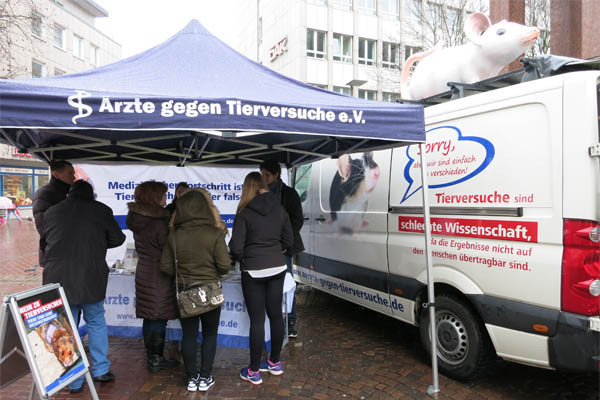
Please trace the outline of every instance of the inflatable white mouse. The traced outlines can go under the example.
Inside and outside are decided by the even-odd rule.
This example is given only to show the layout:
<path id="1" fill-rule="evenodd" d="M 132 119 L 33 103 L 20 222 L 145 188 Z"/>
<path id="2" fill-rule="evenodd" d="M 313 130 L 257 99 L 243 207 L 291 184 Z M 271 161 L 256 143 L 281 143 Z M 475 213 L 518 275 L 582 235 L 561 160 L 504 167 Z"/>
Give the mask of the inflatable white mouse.
<path id="1" fill-rule="evenodd" d="M 504 68 L 533 45 L 539 37 L 540 32 L 538 28 L 526 26 L 504 20 L 492 26 L 488 17 L 480 13 L 472 13 L 463 29 L 470 43 L 460 46 L 445 48 L 440 44 L 425 52 L 413 54 L 404 64 L 401 76 L 401 98 L 415 100 L 420 99 L 444 92 L 449 90 L 448 82 L 472 83 L 495 76 Z M 415 69 L 409 82 L 410 68 L 415 61 L 420 61 Z"/>

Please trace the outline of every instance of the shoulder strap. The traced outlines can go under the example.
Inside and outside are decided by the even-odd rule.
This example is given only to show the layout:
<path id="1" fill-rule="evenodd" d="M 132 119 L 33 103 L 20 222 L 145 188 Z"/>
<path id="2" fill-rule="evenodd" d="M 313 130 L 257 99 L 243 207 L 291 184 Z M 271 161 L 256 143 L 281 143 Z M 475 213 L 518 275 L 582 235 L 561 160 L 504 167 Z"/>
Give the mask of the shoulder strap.
<path id="1" fill-rule="evenodd" d="M 172 237 L 173 237 L 172 243 L 173 247 L 173 251 L 175 267 L 175 275 L 176 293 L 177 299 L 179 296 L 178 281 L 177 277 L 178 269 L 178 263 L 176 251 L 176 237 L 175 239 L 176 230 L 177 229 L 173 228 L 173 233 Z"/>

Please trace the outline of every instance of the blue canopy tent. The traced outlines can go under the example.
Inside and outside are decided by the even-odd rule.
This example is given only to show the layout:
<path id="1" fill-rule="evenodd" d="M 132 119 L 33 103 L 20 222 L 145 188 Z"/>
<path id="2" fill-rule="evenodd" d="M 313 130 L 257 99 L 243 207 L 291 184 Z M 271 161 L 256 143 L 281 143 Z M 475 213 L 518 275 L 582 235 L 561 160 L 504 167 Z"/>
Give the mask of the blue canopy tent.
<path id="1" fill-rule="evenodd" d="M 173 164 L 255 164 L 266 158 L 274 158 L 288 166 L 345 153 L 381 149 L 425 140 L 423 110 L 421 106 L 374 102 L 329 92 L 286 77 L 246 58 L 209 33 L 198 21 L 193 20 L 181 31 L 163 43 L 145 52 L 109 65 L 79 73 L 43 78 L 0 81 L 0 139 L 44 159 L 135 161 Z"/>
<path id="2" fill-rule="evenodd" d="M 266 159 L 275 159 L 289 167 L 346 153 L 369 151 L 425 142 L 423 106 L 369 101 L 329 92 L 286 77 L 246 58 L 213 36 L 198 22 L 193 20 L 181 31 L 163 43 L 145 52 L 112 64 L 80 73 L 36 79 L 0 80 L 0 142 L 12 144 L 22 152 L 31 153 L 44 160 L 63 159 L 79 162 L 95 160 L 152 163 L 175 165 L 256 164 Z M 426 229 L 425 234 L 429 287 L 431 333 L 435 337 L 434 298 L 432 281 L 429 218 L 427 191 L 423 191 Z M 436 356 L 432 355 L 434 392 L 438 391 Z M 422 173 L 423 187 L 427 187 L 426 174 Z M 426 163 L 421 150 L 421 166 Z"/>

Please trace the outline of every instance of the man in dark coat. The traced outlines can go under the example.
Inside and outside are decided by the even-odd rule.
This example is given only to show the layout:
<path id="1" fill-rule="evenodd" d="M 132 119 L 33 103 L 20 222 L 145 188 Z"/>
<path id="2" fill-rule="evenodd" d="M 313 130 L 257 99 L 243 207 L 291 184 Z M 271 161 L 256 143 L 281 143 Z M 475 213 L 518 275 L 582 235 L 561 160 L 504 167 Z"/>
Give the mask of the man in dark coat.
<path id="1" fill-rule="evenodd" d="M 55 160 L 50 163 L 51 178 L 48 184 L 41 187 L 36 192 L 33 203 L 33 214 L 37 231 L 41 236 L 44 229 L 44 214 L 48 208 L 66 199 L 70 186 L 75 180 L 75 172 L 72 164 L 67 161 L 59 160 Z M 44 254 L 45 244 L 40 236 L 39 251 L 39 266 L 44 268 L 45 264 L 44 259 Z"/>
<path id="2" fill-rule="evenodd" d="M 298 193 L 283 182 L 280 177 L 281 173 L 281 168 L 278 162 L 274 160 L 266 160 L 260 164 L 260 171 L 264 181 L 268 186 L 270 191 L 274 193 L 278 196 L 283 207 L 288 213 L 292 228 L 294 239 L 292 246 L 286 250 L 286 262 L 288 267 L 288 271 L 293 275 L 292 268 L 292 256 L 304 250 L 304 247 L 300 233 L 304 220 L 301 202 Z M 291 313 L 288 314 L 288 334 L 292 339 L 297 337 L 295 301 L 295 295 L 294 297 Z"/>
<path id="3" fill-rule="evenodd" d="M 119 246 L 125 241 L 125 236 L 114 218 L 112 211 L 109 207 L 95 200 L 92 185 L 80 179 L 71 185 L 67 199 L 56 205 L 49 208 L 45 213 L 42 235 L 45 245 L 45 267 L 43 273 L 43 284 L 60 283 L 64 290 L 77 326 L 81 309 L 89 332 L 89 348 L 93 364 L 92 373 L 94 381 L 107 382 L 114 380 L 114 376 L 109 370 L 110 362 L 107 358 L 108 346 L 108 332 L 104 315 L 103 303 L 105 298 L 109 272 L 106 257 L 107 249 Z M 84 376 L 70 384 L 71 392 L 82 391 Z"/>

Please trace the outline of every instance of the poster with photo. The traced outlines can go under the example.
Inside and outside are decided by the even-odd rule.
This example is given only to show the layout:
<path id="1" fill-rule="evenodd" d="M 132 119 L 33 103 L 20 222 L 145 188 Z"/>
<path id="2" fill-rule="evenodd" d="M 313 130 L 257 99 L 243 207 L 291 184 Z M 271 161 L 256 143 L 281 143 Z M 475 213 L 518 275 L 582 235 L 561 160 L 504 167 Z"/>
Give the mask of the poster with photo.
<path id="1" fill-rule="evenodd" d="M 88 364 L 77 331 L 74 327 L 70 312 L 67 311 L 68 304 L 62 290 L 58 284 L 52 284 L 14 295 L 10 303 L 15 321 L 29 360 L 33 374 L 37 381 L 39 390 L 51 395 L 88 371 Z"/>

